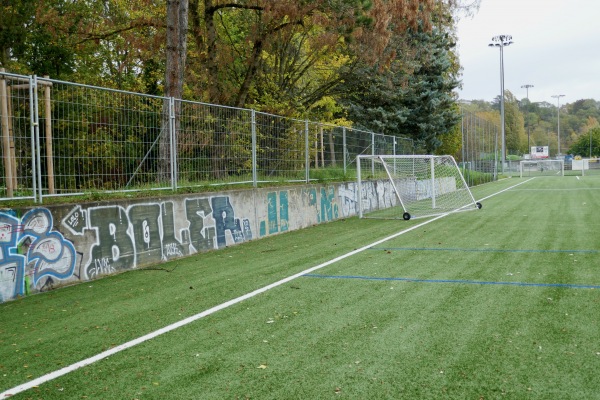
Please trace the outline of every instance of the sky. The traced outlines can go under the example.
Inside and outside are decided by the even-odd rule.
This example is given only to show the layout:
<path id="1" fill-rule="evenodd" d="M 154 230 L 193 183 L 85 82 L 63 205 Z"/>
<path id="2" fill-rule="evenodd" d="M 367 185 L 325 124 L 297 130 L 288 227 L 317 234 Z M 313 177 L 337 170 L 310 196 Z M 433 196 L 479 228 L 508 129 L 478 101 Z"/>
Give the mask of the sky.
<path id="1" fill-rule="evenodd" d="M 565 95 L 559 99 L 561 105 L 589 98 L 600 101 L 600 0 L 481 0 L 479 11 L 471 17 L 462 16 L 457 25 L 459 58 L 462 66 L 462 89 L 457 90 L 461 100 L 484 100 L 490 102 L 500 95 L 500 48 L 489 47 L 492 37 L 499 35 L 511 35 L 513 44 L 504 47 L 504 88 L 520 100 L 528 97 L 531 102 L 547 102 L 557 105 L 557 99 L 552 95 Z M 523 85 L 533 85 L 528 91 Z"/>

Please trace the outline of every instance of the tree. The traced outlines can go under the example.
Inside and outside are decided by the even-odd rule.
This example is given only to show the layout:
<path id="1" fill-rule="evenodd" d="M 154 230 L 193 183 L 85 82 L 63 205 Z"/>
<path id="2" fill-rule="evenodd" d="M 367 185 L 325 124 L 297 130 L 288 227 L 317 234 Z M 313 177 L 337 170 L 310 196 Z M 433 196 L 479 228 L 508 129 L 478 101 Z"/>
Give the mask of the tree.
<path id="1" fill-rule="evenodd" d="M 349 118 L 364 128 L 388 134 L 410 136 L 420 143 L 428 152 L 432 152 L 442 144 L 441 140 L 442 136 L 452 130 L 460 119 L 460 115 L 456 109 L 453 91 L 459 84 L 457 79 L 458 65 L 452 52 L 455 43 L 445 24 L 449 21 L 443 19 L 444 14 L 440 12 L 435 21 L 443 20 L 428 31 L 424 24 L 393 36 L 389 42 L 394 45 L 388 50 L 395 56 L 388 65 L 380 63 L 373 66 L 363 65 L 351 71 L 345 78 L 348 83 L 343 101 L 348 107 Z"/>
<path id="2" fill-rule="evenodd" d="M 0 67 L 19 69 L 17 64 L 13 61 L 17 54 L 23 47 L 29 28 L 33 22 L 36 2 L 32 0 L 10 1 L 3 0 L 1 4 L 2 8 L 2 12 L 0 15 Z"/>
<path id="3" fill-rule="evenodd" d="M 520 155 L 527 152 L 527 137 L 524 128 L 524 120 L 523 115 L 519 109 L 517 100 L 510 91 L 506 91 L 505 110 L 505 138 L 507 155 L 510 154 Z"/>
<path id="4" fill-rule="evenodd" d="M 600 155 L 600 127 L 596 126 L 596 127 L 590 129 L 584 134 L 580 135 L 576 142 L 572 144 L 569 150 L 570 153 L 577 156 L 588 157 L 596 157 Z"/>

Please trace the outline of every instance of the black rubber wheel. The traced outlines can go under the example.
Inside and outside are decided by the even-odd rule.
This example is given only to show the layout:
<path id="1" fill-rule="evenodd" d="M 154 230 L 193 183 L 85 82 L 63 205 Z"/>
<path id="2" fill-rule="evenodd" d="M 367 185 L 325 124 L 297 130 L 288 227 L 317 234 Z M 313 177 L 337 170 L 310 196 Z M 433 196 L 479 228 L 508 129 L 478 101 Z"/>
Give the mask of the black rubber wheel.
<path id="1" fill-rule="evenodd" d="M 403 219 L 407 221 L 410 220 L 411 216 L 408 212 L 405 212 L 403 215 Z"/>
<path id="2" fill-rule="evenodd" d="M 481 209 L 482 208 L 482 204 L 478 202 L 477 201 L 476 205 L 478 209 Z"/>

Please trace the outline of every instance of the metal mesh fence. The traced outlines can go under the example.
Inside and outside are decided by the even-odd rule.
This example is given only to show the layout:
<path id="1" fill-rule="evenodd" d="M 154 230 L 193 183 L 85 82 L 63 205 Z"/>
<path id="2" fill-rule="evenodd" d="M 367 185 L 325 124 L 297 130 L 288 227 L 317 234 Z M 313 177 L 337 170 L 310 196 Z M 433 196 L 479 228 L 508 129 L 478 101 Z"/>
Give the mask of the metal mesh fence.
<path id="1" fill-rule="evenodd" d="M 32 198 L 37 201 L 49 196 L 60 196 L 94 192 L 150 190 L 212 185 L 257 185 L 262 182 L 300 182 L 355 179 L 357 155 L 409 155 L 415 153 L 415 144 L 410 138 L 380 134 L 347 127 L 295 119 L 247 110 L 102 88 L 43 78 L 23 76 L 5 73 L 0 70 L 0 119 L 2 123 L 2 164 L 0 168 L 0 200 L 15 198 Z M 461 164 L 470 171 L 490 174 L 495 167 L 494 157 L 497 133 L 493 125 L 466 113 L 463 122 L 463 146 Z"/>
<path id="2" fill-rule="evenodd" d="M 469 186 L 473 186 L 492 181 L 497 179 L 498 173 L 500 142 L 499 127 L 494 123 L 480 117 L 475 114 L 463 111 L 461 124 L 462 142 L 461 153 L 458 158 L 464 176 Z"/>
<path id="3" fill-rule="evenodd" d="M 43 100 L 45 112 L 40 115 L 40 137 L 47 137 L 45 144 L 53 149 L 44 153 L 41 166 L 42 184 L 42 195 L 61 195 L 93 191 L 138 189 L 140 185 L 152 188 L 170 188 L 170 179 L 162 174 L 159 163 L 160 156 L 157 144 L 162 137 L 168 137 L 167 131 L 162 125 L 168 119 L 163 98 L 49 80 L 51 91 Z"/>

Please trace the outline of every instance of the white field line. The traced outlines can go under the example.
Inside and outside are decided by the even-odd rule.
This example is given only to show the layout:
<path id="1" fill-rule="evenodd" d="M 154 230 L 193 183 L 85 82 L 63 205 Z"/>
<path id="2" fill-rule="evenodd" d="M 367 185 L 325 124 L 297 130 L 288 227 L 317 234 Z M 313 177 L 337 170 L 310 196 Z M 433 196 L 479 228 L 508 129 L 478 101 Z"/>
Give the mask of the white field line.
<path id="1" fill-rule="evenodd" d="M 115 354 L 174 330 L 210 315 L 216 312 L 229 307 L 291 281 L 299 277 L 330 265 L 344 259 L 352 256 L 416 229 L 449 215 L 451 213 L 446 213 L 436 217 L 355 250 L 328 261 L 295 274 L 236 298 L 211 308 L 138 338 L 112 348 L 96 355 L 47 374 L 15 387 L 0 393 L 0 399 L 9 397 L 30 389 L 62 376 Z M 506 191 L 529 181 L 528 180 L 481 199 L 483 200 Z"/>

